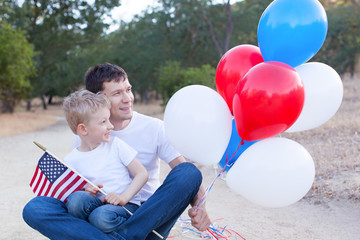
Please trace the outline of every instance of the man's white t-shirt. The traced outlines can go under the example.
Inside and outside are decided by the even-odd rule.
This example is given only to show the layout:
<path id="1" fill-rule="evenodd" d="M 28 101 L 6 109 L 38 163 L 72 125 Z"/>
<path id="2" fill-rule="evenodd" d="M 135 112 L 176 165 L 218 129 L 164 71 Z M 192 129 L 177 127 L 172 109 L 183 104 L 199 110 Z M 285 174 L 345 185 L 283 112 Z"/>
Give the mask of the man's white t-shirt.
<path id="1" fill-rule="evenodd" d="M 116 131 L 112 130 L 111 135 L 119 138 L 122 140 L 138 152 L 136 157 L 144 166 L 148 172 L 149 176 L 149 180 L 140 191 L 141 201 L 142 202 L 146 201 L 156 190 L 159 186 L 160 164 L 159 158 L 168 163 L 180 156 L 180 155 L 170 143 L 166 137 L 163 122 L 159 119 L 147 116 L 134 111 L 133 116 L 128 126 L 122 130 Z M 74 142 L 74 147 L 80 146 L 80 139 L 78 135 Z"/>
<path id="2" fill-rule="evenodd" d="M 137 152 L 123 141 L 115 137 L 111 137 L 110 142 L 102 143 L 97 147 L 91 151 L 83 152 L 75 148 L 64 158 L 65 163 L 90 181 L 95 184 L 102 184 L 104 192 L 107 193 L 113 192 L 119 195 L 126 190 L 131 183 L 132 180 L 127 166 L 135 159 Z M 140 205 L 141 200 L 139 194 L 136 194 L 129 202 Z M 105 195 L 99 193 L 97 197 L 103 199 Z"/>

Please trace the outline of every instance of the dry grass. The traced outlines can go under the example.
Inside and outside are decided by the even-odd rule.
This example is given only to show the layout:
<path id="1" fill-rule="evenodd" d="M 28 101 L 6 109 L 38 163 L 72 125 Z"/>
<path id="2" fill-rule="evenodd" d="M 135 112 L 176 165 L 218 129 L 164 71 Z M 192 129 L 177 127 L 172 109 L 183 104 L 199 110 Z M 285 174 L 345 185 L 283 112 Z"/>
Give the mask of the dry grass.
<path id="1" fill-rule="evenodd" d="M 360 199 L 360 117 L 360 79 L 353 80 L 349 79 L 344 79 L 344 96 L 341 107 L 333 118 L 323 125 L 315 129 L 296 133 L 284 133 L 283 136 L 295 140 L 306 148 L 312 156 L 314 160 L 316 169 L 316 178 L 312 188 L 306 197 L 314 199 L 317 202 L 326 198 L 343 198 Z"/>
<path id="2" fill-rule="evenodd" d="M 344 79 L 344 96 L 342 104 L 339 110 L 333 118 L 323 125 L 315 129 L 296 133 L 285 133 L 281 136 L 295 140 L 307 149 L 314 159 L 316 170 L 316 177 L 312 188 L 306 196 L 307 199 L 316 203 L 320 203 L 330 199 L 349 199 L 360 200 L 360 98 L 360 77 L 354 80 L 348 79 Z M 15 114 L 0 114 L 0 137 L 23 133 L 40 129 L 57 122 L 58 117 L 63 115 L 60 105 L 51 105 L 47 111 L 43 111 L 39 103 L 31 112 L 24 112 L 23 105 Z M 147 105 L 143 104 L 135 104 L 134 109 L 139 112 L 162 119 L 164 108 L 160 106 L 161 101 L 154 101 Z"/>
<path id="3" fill-rule="evenodd" d="M 0 129 L 0 137 L 4 137 L 9 136 L 20 134 L 41 129 L 47 126 L 55 124 L 59 119 L 55 116 L 46 114 L 29 112 L 18 112 L 11 114 L 0 114 L 0 126 L 2 126 Z"/>
<path id="4" fill-rule="evenodd" d="M 10 136 L 38 130 L 57 123 L 59 117 L 64 117 L 62 107 L 59 100 L 53 105 L 48 105 L 48 110 L 43 110 L 41 103 L 38 99 L 34 99 L 32 105 L 31 111 L 25 111 L 25 103 L 20 104 L 16 109 L 16 112 L 12 114 L 0 114 L 0 126 L 2 126 L 0 129 L 0 137 Z M 164 109 L 161 105 L 161 101 L 153 101 L 149 104 L 135 104 L 134 109 L 139 112 L 162 119 Z"/>

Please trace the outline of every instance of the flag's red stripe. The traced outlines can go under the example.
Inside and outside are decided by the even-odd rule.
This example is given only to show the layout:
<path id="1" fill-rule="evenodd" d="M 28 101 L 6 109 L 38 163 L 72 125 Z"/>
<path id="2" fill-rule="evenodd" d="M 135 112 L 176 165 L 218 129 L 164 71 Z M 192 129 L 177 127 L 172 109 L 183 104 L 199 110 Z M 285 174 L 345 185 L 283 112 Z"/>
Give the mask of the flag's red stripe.
<path id="1" fill-rule="evenodd" d="M 43 176 L 43 172 L 41 171 L 40 170 L 40 175 L 37 182 L 36 183 L 36 184 L 33 190 L 34 192 L 34 194 L 37 190 Z"/>
<path id="2" fill-rule="evenodd" d="M 41 196 L 41 192 L 42 192 L 41 188 L 43 187 L 44 182 L 48 181 L 47 180 L 46 176 L 45 176 L 43 173 L 40 177 L 38 182 L 39 184 L 38 188 L 36 189 L 37 191 L 37 196 Z"/>
<path id="3" fill-rule="evenodd" d="M 75 183 L 82 179 L 78 176 L 77 176 L 72 180 L 73 181 L 67 184 L 67 185 L 59 195 L 57 198 L 60 199 L 70 190 L 72 186 L 74 186 Z M 72 193 L 67 194 L 69 195 Z M 74 191 L 76 191 L 75 189 Z"/>
<path id="4" fill-rule="evenodd" d="M 51 195 L 51 197 L 55 197 L 54 196 L 57 192 L 60 187 L 74 174 L 71 170 L 71 173 L 70 171 L 62 181 L 61 179 L 61 182 L 57 184 L 57 185 L 53 191 Z"/>
<path id="5" fill-rule="evenodd" d="M 45 194 L 44 192 L 43 196 L 48 196 L 50 190 L 52 186 L 51 182 L 49 180 L 49 184 L 47 188 Z"/>
<path id="6" fill-rule="evenodd" d="M 43 191 L 45 187 L 48 180 L 49 179 L 45 178 L 41 186 L 40 185 L 40 190 L 38 195 L 44 195 L 40 193 L 44 192 Z"/>
<path id="7" fill-rule="evenodd" d="M 38 175 L 39 167 L 37 166 L 32 179 L 30 183 L 31 188 L 35 180 L 37 175 Z"/>
<path id="8" fill-rule="evenodd" d="M 82 189 L 87 183 L 85 180 L 81 179 L 82 182 L 81 182 L 79 186 L 78 186 L 71 192 L 69 192 L 69 195 L 73 193 Z M 65 197 L 64 202 L 68 202 L 67 201 L 68 196 L 66 196 L 66 199 Z"/>
<path id="9" fill-rule="evenodd" d="M 66 186 L 58 196 L 57 198 L 60 199 L 64 196 L 79 179 L 79 176 L 76 176 L 71 182 L 66 185 Z"/>
<path id="10" fill-rule="evenodd" d="M 77 190 L 81 190 L 87 183 L 84 179 L 82 183 L 83 184 L 80 184 L 78 188 L 77 189 Z"/>

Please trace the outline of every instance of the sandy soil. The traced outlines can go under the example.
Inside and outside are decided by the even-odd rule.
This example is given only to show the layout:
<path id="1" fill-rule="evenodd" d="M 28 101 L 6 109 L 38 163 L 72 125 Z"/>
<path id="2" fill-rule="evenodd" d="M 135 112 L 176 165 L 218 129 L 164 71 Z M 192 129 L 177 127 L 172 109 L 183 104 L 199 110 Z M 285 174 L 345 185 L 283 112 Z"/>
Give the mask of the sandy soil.
<path id="1" fill-rule="evenodd" d="M 308 131 L 283 135 L 300 143 L 309 151 L 313 158 L 316 166 L 316 178 L 312 188 L 304 198 L 291 206 L 275 209 L 260 207 L 246 200 L 229 189 L 224 180 L 218 179 L 207 197 L 207 208 L 216 228 L 225 227 L 238 233 L 244 238 L 249 240 L 272 239 L 284 240 L 291 239 L 322 239 L 327 240 L 338 239 L 347 240 L 360 239 L 360 139 L 359 135 L 360 127 L 360 80 L 352 80 L 346 79 L 344 83 L 344 97 L 342 105 L 338 112 L 329 122 L 318 128 Z M 3 127 L 0 132 L 0 167 L 2 171 L 0 177 L 3 192 L 0 196 L 0 239 L 47 239 L 24 223 L 21 216 L 23 207 L 34 195 L 28 185 L 38 160 L 43 152 L 34 145 L 32 141 L 37 141 L 45 146 L 59 158 L 63 158 L 71 149 L 72 134 L 67 125 L 58 107 L 54 107 L 47 116 L 51 115 L 51 121 L 46 123 L 48 127 L 40 129 L 45 124 L 42 123 L 32 131 L 30 116 L 39 115 L 34 122 L 40 122 L 46 118 L 41 110 L 35 110 L 31 113 L 23 113 L 19 115 L 9 116 L 0 115 L 0 122 Z M 186 224 L 187 214 L 184 213 L 170 235 L 175 239 L 200 239 L 199 235 L 188 229 Z M 162 108 L 158 106 L 152 107 L 141 105 L 137 105 L 135 110 L 162 118 Z M 205 188 L 214 179 L 216 170 L 212 167 L 198 166 L 203 174 Z M 162 165 L 162 178 L 169 170 L 168 166 Z M 5 133 L 10 127 L 15 135 L 7 136 Z M 234 233 L 227 239 L 242 239 Z M 8 117 L 4 122 L 4 117 Z"/>

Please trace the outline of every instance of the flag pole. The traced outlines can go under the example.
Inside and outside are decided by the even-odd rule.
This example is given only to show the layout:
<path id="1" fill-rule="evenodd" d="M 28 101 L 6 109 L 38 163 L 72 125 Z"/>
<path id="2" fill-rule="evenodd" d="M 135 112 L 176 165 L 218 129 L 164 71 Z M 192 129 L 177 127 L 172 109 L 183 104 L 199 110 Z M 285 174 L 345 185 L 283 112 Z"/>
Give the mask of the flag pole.
<path id="1" fill-rule="evenodd" d="M 106 196 L 108 194 L 100 188 L 82 175 L 76 171 L 72 168 L 68 166 L 61 160 L 52 153 L 45 148 L 44 146 L 35 141 L 33 141 L 33 143 L 45 152 L 46 152 L 52 156 L 58 161 L 64 165 L 83 179 L 88 183 L 95 188 L 100 192 Z M 154 230 L 151 231 L 161 239 L 164 239 L 164 237 Z M 131 215 L 133 215 L 133 213 L 123 206 L 122 207 Z"/>
<path id="2" fill-rule="evenodd" d="M 88 183 L 98 190 L 103 194 L 106 196 L 107 194 L 101 189 L 96 185 L 92 183 L 92 182 L 76 171 L 72 168 L 65 164 L 61 159 L 57 157 L 46 148 L 42 145 L 38 143 L 35 141 L 33 141 L 34 144 L 44 151 L 51 155 L 58 161 L 64 165 L 83 179 Z"/>

